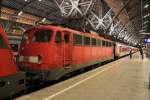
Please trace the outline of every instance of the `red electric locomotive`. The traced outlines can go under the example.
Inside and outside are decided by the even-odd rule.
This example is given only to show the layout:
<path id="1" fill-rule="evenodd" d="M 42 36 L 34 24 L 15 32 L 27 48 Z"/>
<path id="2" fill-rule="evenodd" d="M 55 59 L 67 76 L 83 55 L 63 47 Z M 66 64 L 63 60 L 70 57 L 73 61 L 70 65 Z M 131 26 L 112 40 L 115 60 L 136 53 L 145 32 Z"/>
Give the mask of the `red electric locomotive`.
<path id="1" fill-rule="evenodd" d="M 20 67 L 20 69 L 30 74 L 32 74 L 32 76 L 37 75 L 35 76 L 39 75 L 43 80 L 55 80 L 73 71 L 104 61 L 109 60 L 114 58 L 113 49 L 113 45 L 112 41 L 103 38 L 95 34 L 81 32 L 71 29 L 56 26 L 44 25 L 42 26 L 38 26 L 31 28 L 24 33 L 22 41 L 20 46 L 19 55 L 20 55 L 18 63 Z"/>
<path id="2" fill-rule="evenodd" d="M 17 70 L 13 55 L 11 51 L 10 45 L 8 44 L 8 40 L 3 30 L 2 29 L 1 25 L 0 28 L 0 99 L 6 98 L 11 96 L 16 93 L 25 89 L 24 78 L 25 78 L 25 74 L 22 72 L 18 72 L 18 70 Z"/>

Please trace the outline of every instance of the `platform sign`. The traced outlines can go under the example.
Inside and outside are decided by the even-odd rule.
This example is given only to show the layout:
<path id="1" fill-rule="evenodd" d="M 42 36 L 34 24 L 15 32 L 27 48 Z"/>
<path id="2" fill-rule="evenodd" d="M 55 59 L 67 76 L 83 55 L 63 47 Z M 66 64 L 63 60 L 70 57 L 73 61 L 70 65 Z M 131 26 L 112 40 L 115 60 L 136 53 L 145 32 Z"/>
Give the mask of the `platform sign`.
<path id="1" fill-rule="evenodd" d="M 150 43 L 150 38 L 147 38 L 145 39 L 144 40 L 145 43 Z"/>

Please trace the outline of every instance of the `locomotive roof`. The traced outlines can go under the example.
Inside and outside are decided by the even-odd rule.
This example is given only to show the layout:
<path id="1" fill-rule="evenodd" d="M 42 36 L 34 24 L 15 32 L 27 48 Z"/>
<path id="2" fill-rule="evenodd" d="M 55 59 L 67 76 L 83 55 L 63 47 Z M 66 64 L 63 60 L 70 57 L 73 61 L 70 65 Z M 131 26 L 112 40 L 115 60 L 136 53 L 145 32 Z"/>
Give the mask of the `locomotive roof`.
<path id="1" fill-rule="evenodd" d="M 100 36 L 97 34 L 93 34 L 85 32 L 83 32 L 73 29 L 71 29 L 67 27 L 58 26 L 48 25 L 39 25 L 41 26 L 37 26 L 29 28 L 26 32 L 31 30 L 40 29 L 51 29 L 60 30 L 60 29 L 64 31 L 72 31 L 77 34 L 80 34 L 84 36 L 89 36 L 95 38 L 99 38 L 104 39 L 104 37 Z M 110 41 L 112 40 L 106 39 L 104 40 Z"/>

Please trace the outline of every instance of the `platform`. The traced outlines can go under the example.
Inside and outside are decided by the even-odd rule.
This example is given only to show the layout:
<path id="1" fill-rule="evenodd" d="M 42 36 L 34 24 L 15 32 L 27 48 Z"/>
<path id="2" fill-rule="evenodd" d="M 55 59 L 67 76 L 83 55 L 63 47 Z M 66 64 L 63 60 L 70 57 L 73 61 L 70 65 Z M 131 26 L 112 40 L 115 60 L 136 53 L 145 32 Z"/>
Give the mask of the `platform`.
<path id="1" fill-rule="evenodd" d="M 126 57 L 108 64 L 103 66 L 96 69 L 80 75 L 67 80 L 56 84 L 37 91 L 27 95 L 21 96 L 23 97 L 16 98 L 16 100 L 150 100 L 150 91 L 148 88 L 149 79 L 150 65 L 150 60 L 146 58 L 143 61 L 140 57 L 139 53 L 135 53 L 137 54 L 134 54 L 132 59 L 129 59 L 129 57 Z"/>

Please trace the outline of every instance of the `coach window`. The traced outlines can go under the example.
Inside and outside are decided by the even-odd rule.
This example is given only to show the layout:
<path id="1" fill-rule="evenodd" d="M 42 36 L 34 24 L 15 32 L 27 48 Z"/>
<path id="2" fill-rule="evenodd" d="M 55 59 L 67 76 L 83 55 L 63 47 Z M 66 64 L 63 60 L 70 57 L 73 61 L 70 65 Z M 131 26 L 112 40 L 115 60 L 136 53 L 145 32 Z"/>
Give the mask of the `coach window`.
<path id="1" fill-rule="evenodd" d="M 110 42 L 108 42 L 108 47 L 110 47 Z"/>
<path id="2" fill-rule="evenodd" d="M 90 38 L 88 37 L 84 37 L 84 45 L 90 45 Z"/>
<path id="3" fill-rule="evenodd" d="M 106 41 L 102 40 L 102 46 L 105 46 L 105 42 Z"/>
<path id="4" fill-rule="evenodd" d="M 108 47 L 110 47 L 110 42 L 108 42 Z"/>
<path id="5" fill-rule="evenodd" d="M 110 42 L 106 41 L 106 47 L 109 47 L 109 43 Z"/>
<path id="6" fill-rule="evenodd" d="M 107 41 L 105 41 L 105 45 L 107 48 Z"/>
<path id="7" fill-rule="evenodd" d="M 110 41 L 109 44 L 110 48 L 112 46 Z"/>
<path id="8" fill-rule="evenodd" d="M 7 49 L 7 45 L 4 40 L 2 36 L 0 34 L 0 48 Z"/>
<path id="9" fill-rule="evenodd" d="M 11 45 L 11 49 L 15 52 L 19 51 L 18 50 L 18 44 L 9 44 Z"/>
<path id="10" fill-rule="evenodd" d="M 92 45 L 96 45 L 96 39 L 94 38 L 92 38 Z"/>
<path id="11" fill-rule="evenodd" d="M 59 30 L 56 34 L 55 41 L 57 43 L 61 43 L 61 32 Z"/>
<path id="12" fill-rule="evenodd" d="M 101 46 L 101 40 L 98 40 L 98 46 Z"/>
<path id="13" fill-rule="evenodd" d="M 96 40 L 96 46 L 99 46 L 98 42 L 100 41 L 97 39 Z"/>
<path id="14" fill-rule="evenodd" d="M 108 41 L 107 46 L 110 47 L 110 42 L 109 43 Z"/>
<path id="15" fill-rule="evenodd" d="M 73 44 L 76 45 L 82 45 L 82 36 L 77 34 L 73 34 Z"/>
<path id="16" fill-rule="evenodd" d="M 113 42 L 111 42 L 111 46 L 113 46 Z"/>

